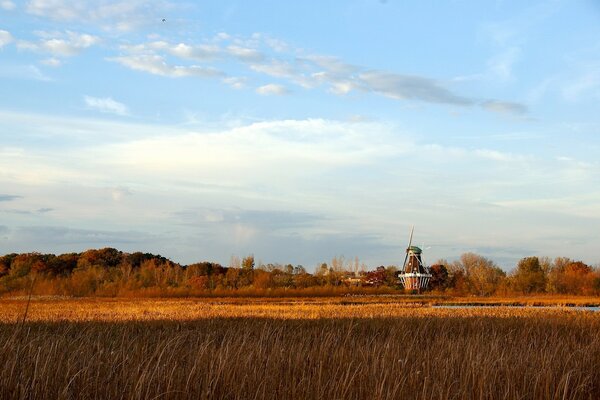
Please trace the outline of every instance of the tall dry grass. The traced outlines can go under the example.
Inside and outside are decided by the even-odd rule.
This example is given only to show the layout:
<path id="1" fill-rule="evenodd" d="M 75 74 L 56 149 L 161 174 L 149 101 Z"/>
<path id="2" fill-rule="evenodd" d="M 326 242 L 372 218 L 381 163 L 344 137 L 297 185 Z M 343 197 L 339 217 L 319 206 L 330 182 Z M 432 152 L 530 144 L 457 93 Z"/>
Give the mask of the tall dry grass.
<path id="1" fill-rule="evenodd" d="M 200 319 L 245 317 L 250 318 L 307 319 L 365 318 L 446 317 L 497 317 L 509 318 L 516 317 L 525 318 L 543 315 L 549 317 L 567 312 L 576 313 L 572 308 L 557 307 L 487 307 L 441 308 L 432 307 L 425 298 L 393 297 L 371 297 L 356 298 L 296 298 L 290 299 L 260 298 L 149 299 L 63 298 L 34 298 L 28 307 L 28 297 L 17 299 L 0 299 L 0 322 L 9 322 L 21 321 L 27 308 L 27 321 L 73 321 L 77 322 L 90 321 L 145 321 L 162 320 L 187 321 Z"/>
<path id="2" fill-rule="evenodd" d="M 400 318 L 279 319 L 267 318 L 211 318 L 187 321 L 76 322 L 72 321 L 11 323 L 0 324 L 0 398 L 5 399 L 467 399 L 598 399 L 600 391 L 600 319 L 592 313 L 547 313 L 526 316 L 478 317 L 407 316 Z"/>

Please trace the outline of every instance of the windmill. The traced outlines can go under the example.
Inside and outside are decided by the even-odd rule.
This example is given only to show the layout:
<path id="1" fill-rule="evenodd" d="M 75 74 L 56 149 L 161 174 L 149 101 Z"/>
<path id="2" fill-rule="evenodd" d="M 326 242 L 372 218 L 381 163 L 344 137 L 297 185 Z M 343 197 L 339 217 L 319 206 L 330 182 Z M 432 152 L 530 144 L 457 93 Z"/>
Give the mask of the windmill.
<path id="1" fill-rule="evenodd" d="M 421 248 L 412 245 L 412 240 L 414 229 L 414 225 L 411 230 L 409 241 L 402 269 L 398 275 L 401 283 L 406 290 L 413 290 L 419 292 L 423 289 L 427 288 L 429 281 L 432 276 L 423 263 L 421 254 L 422 252 Z"/>

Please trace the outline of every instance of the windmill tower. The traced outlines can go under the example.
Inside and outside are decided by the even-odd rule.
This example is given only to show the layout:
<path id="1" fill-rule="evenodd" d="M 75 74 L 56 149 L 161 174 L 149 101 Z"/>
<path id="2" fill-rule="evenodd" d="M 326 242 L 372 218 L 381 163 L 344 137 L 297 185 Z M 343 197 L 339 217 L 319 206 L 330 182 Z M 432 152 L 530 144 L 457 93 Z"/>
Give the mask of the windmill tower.
<path id="1" fill-rule="evenodd" d="M 421 254 L 422 250 L 416 246 L 412 246 L 412 240 L 414 229 L 414 225 L 411 230 L 408 246 L 406 250 L 406 254 L 402 270 L 398 274 L 401 283 L 406 290 L 414 290 L 418 292 L 428 287 L 429 281 L 432 276 L 423 263 Z"/>

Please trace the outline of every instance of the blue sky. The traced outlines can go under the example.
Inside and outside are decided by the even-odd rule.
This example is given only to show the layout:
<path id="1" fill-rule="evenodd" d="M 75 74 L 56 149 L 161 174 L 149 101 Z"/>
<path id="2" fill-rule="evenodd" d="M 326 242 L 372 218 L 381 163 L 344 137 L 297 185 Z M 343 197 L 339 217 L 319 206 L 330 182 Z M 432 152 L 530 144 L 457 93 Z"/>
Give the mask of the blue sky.
<path id="1" fill-rule="evenodd" d="M 600 4 L 593 1 L 450 1 L 446 2 L 360 1 L 251 2 L 142 0 L 120 1 L 0 0 L 0 253 L 32 251 L 61 253 L 108 246 L 159 253 L 181 263 L 210 260 L 227 264 L 231 256 L 253 254 L 259 261 L 302 264 L 310 268 L 335 256 L 358 257 L 370 267 L 401 263 L 410 227 L 415 224 L 415 242 L 425 247 L 426 260 L 453 259 L 467 250 L 483 254 L 508 270 L 523 256 L 567 256 L 594 264 L 600 262 L 600 107 Z"/>

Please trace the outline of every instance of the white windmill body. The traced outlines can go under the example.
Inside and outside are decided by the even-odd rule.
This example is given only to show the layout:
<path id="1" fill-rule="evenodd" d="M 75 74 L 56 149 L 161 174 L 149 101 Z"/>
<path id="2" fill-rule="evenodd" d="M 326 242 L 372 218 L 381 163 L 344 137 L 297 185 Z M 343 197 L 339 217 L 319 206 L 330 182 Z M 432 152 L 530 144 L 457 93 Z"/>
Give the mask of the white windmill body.
<path id="1" fill-rule="evenodd" d="M 421 248 L 412 245 L 412 241 L 414 226 L 411 231 L 411 232 L 404 262 L 402 270 L 398 274 L 401 283 L 406 290 L 411 290 L 420 292 L 421 290 L 426 289 L 432 276 L 422 260 L 422 252 Z"/>

